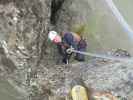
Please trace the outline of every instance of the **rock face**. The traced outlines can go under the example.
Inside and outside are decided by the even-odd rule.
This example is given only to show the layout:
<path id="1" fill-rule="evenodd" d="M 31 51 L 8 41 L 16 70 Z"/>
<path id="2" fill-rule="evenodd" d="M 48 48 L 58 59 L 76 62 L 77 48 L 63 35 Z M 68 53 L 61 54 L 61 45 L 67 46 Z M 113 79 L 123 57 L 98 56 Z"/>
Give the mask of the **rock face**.
<path id="1" fill-rule="evenodd" d="M 16 87 L 19 92 L 25 96 L 26 100 L 64 100 L 64 97 L 67 96 L 70 90 L 70 85 L 73 78 L 79 77 L 83 79 L 87 87 L 91 87 L 99 91 L 105 91 L 114 92 L 119 95 L 124 97 L 124 96 L 131 100 L 133 95 L 132 90 L 132 63 L 126 63 L 128 64 L 118 62 L 104 61 L 97 59 L 93 59 L 88 62 L 84 63 L 65 65 L 56 65 L 60 57 L 57 52 L 55 45 L 51 44 L 47 38 L 48 30 L 56 30 L 57 32 L 68 31 L 75 31 L 79 30 L 83 26 L 88 27 L 88 18 L 92 19 L 91 15 L 95 15 L 92 11 L 97 11 L 93 5 L 94 1 L 88 0 L 28 0 L 0 0 L 0 40 L 2 41 L 0 47 L 0 67 L 1 77 L 6 77 L 13 86 Z M 78 26 L 79 28 L 75 30 L 74 26 Z M 97 1 L 96 5 L 101 4 L 101 3 Z M 88 28 L 87 30 L 81 32 L 88 32 Z M 86 40 L 91 40 L 90 38 Z M 97 46 L 95 42 L 94 44 Z"/>
<path id="2" fill-rule="evenodd" d="M 46 89 L 51 91 L 49 95 L 51 97 L 55 96 L 56 97 L 67 97 L 71 89 L 71 84 L 74 79 L 78 78 L 82 78 L 84 81 L 86 86 L 95 90 L 96 91 L 107 92 L 111 93 L 116 96 L 124 98 L 127 98 L 127 100 L 132 100 L 133 96 L 132 89 L 132 73 L 132 63 L 127 63 L 115 62 L 107 61 L 105 62 L 98 59 L 96 61 L 95 59 L 88 62 L 89 63 L 84 63 L 74 64 L 66 66 L 58 66 L 44 67 L 42 66 L 38 68 L 38 71 L 37 78 L 33 81 L 37 84 L 31 84 L 34 86 L 39 87 L 37 86 L 42 86 L 44 90 Z M 35 96 L 39 96 L 40 98 L 40 94 Z"/>

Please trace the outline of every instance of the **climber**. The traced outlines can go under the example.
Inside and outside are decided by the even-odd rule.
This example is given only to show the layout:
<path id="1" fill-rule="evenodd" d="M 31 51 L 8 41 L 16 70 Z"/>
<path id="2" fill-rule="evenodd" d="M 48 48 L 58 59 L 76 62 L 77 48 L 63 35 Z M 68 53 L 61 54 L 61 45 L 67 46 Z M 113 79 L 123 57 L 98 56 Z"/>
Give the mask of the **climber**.
<path id="1" fill-rule="evenodd" d="M 48 35 L 49 39 L 55 44 L 57 45 L 59 53 L 63 56 L 62 62 L 66 64 L 67 64 L 72 54 L 73 53 L 68 53 L 67 50 L 71 48 L 76 49 L 74 50 L 85 51 L 86 49 L 86 45 L 87 47 L 85 40 L 81 37 L 75 33 L 71 32 L 62 32 L 60 36 L 57 32 L 53 31 L 50 31 Z M 75 59 L 79 61 L 84 61 L 85 59 L 84 55 L 80 54 L 76 54 Z"/>

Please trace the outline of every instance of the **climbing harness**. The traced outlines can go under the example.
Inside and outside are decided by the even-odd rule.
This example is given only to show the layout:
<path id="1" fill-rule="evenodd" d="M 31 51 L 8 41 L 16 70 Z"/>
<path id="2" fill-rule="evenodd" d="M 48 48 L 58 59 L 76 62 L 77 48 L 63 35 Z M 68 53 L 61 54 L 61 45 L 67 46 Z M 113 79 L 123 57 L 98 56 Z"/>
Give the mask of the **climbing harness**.
<path id="1" fill-rule="evenodd" d="M 83 54 L 84 55 L 94 57 L 106 59 L 116 61 L 129 62 L 133 62 L 133 58 L 123 58 L 111 56 L 101 55 L 87 52 L 77 51 L 79 50 L 74 50 L 74 48 L 70 48 L 66 51 L 69 53 L 73 53 L 71 52 L 76 53 Z"/>

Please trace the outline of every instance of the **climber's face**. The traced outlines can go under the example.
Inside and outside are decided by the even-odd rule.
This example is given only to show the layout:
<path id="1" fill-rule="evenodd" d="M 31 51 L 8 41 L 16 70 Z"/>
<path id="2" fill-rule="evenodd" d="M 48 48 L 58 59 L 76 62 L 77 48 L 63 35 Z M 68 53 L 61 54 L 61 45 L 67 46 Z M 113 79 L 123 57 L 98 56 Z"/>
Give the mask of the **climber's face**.
<path id="1" fill-rule="evenodd" d="M 54 43 L 56 44 L 61 43 L 62 39 L 61 40 L 61 36 L 57 35 L 53 40 Z"/>
<path id="2" fill-rule="evenodd" d="M 61 42 L 62 40 L 60 35 L 55 31 L 50 31 L 48 35 L 48 37 L 53 43 L 57 44 Z"/>

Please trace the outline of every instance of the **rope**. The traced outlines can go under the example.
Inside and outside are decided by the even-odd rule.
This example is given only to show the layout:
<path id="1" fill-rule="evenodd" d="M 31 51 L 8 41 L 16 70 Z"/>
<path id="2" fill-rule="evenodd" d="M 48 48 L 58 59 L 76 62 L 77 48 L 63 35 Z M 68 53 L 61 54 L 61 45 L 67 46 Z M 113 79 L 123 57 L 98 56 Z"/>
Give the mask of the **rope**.
<path id="1" fill-rule="evenodd" d="M 112 0 L 105 0 L 108 6 L 114 15 L 122 26 L 124 28 L 125 32 L 127 32 L 130 38 L 133 39 L 133 31 L 130 25 L 126 22 L 124 18 L 117 8 Z"/>
<path id="2" fill-rule="evenodd" d="M 128 62 L 133 62 L 133 58 L 123 58 L 111 56 L 101 55 L 87 52 L 82 52 L 77 50 L 71 49 L 69 50 L 72 52 L 82 54 L 88 56 L 100 58 L 111 60 L 115 61 Z"/>

